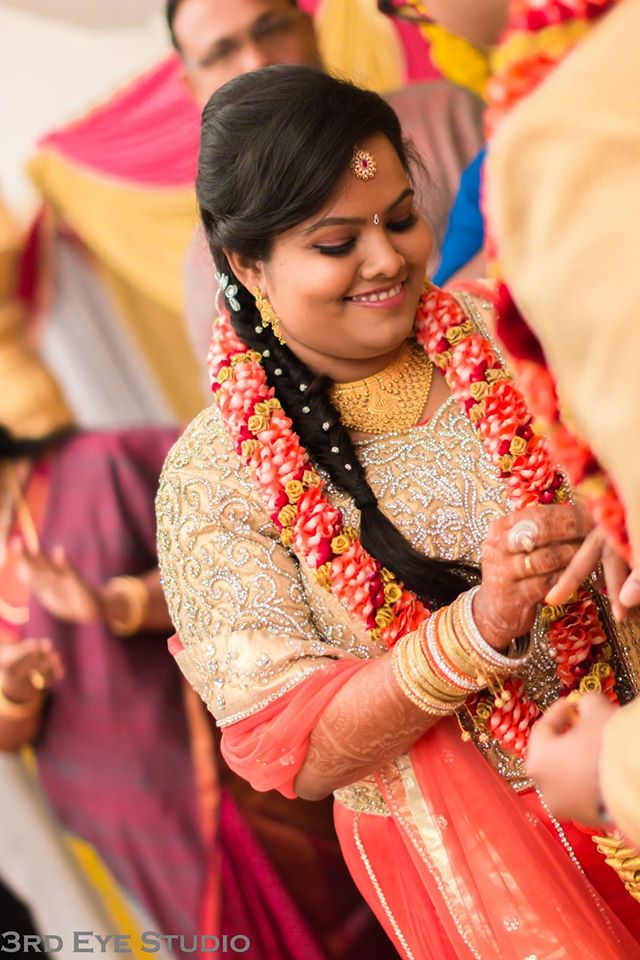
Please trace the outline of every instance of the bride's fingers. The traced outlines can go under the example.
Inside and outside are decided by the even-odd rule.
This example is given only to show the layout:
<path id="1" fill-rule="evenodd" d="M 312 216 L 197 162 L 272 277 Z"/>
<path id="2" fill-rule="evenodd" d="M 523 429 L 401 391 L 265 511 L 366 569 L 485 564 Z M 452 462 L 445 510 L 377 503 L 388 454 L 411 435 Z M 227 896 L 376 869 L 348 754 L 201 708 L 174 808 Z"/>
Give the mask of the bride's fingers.
<path id="1" fill-rule="evenodd" d="M 552 604 L 556 604 L 564 602 L 573 594 L 583 581 L 596 568 L 602 557 L 605 542 L 602 533 L 596 528 L 586 538 L 557 582 L 545 596 L 545 602 Z"/>

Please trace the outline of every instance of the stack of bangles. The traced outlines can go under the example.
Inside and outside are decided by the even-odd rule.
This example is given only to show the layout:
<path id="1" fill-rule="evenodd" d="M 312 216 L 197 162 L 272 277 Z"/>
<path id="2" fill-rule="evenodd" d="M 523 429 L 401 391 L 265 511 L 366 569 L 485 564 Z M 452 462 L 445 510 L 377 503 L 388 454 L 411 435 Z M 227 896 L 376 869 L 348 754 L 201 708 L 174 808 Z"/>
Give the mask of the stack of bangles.
<path id="1" fill-rule="evenodd" d="M 528 653 L 512 657 L 503 655 L 488 644 L 481 635 L 473 617 L 473 598 L 480 587 L 475 587 L 457 597 L 451 604 L 436 611 L 420 627 L 397 642 L 392 651 L 392 663 L 395 676 L 404 694 L 425 712 L 437 716 L 447 716 L 458 710 L 469 696 L 485 688 L 493 678 L 509 676 L 518 672 L 527 661 Z"/>

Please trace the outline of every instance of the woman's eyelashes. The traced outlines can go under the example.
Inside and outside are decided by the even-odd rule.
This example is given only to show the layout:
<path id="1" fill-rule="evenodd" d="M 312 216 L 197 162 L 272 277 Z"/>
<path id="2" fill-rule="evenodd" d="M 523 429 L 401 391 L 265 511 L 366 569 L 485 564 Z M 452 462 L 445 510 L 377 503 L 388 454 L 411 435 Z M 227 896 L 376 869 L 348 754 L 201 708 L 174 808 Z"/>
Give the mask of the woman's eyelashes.
<path id="1" fill-rule="evenodd" d="M 418 221 L 418 217 L 416 213 L 412 212 L 410 214 L 400 220 L 392 221 L 388 223 L 386 228 L 394 232 L 403 232 L 408 230 L 414 226 Z"/>
<path id="2" fill-rule="evenodd" d="M 355 246 L 355 239 L 351 239 L 340 244 L 324 245 L 318 244 L 313 247 L 323 255 L 334 256 L 339 256 L 349 253 Z"/>
<path id="3" fill-rule="evenodd" d="M 356 238 L 352 238 L 339 244 L 317 244 L 312 247 L 322 254 L 328 256 L 340 256 L 345 255 L 354 249 L 356 242 Z M 402 219 L 388 222 L 385 228 L 390 231 L 396 233 L 404 232 L 410 229 L 418 222 L 418 215 L 412 212 Z"/>

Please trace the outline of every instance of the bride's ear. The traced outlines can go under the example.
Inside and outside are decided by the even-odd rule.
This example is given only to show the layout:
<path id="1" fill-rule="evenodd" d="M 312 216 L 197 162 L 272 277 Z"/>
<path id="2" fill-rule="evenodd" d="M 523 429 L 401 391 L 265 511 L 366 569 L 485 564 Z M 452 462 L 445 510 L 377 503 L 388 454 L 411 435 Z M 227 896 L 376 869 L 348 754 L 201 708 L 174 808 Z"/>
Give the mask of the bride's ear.
<path id="1" fill-rule="evenodd" d="M 262 261 L 258 261 L 252 260 L 236 252 L 225 250 L 225 254 L 230 266 L 238 280 L 250 291 L 256 288 L 263 290 L 265 282 L 264 267 Z"/>

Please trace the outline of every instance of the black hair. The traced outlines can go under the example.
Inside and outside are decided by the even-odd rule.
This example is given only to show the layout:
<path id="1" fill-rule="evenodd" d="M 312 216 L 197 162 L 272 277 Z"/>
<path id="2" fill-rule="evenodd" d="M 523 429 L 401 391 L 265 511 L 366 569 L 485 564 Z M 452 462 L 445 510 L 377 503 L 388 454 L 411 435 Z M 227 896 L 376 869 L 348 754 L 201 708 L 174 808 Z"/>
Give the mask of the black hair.
<path id="1" fill-rule="evenodd" d="M 167 0 L 165 8 L 165 15 L 170 38 L 173 47 L 181 54 L 181 50 L 176 37 L 174 29 L 174 22 L 178 7 L 179 7 L 181 0 Z"/>
<path id="2" fill-rule="evenodd" d="M 77 428 L 72 425 L 62 427 L 41 438 L 30 438 L 26 439 L 16 437 L 5 427 L 0 424 L 0 460 L 15 460 L 23 458 L 37 459 L 60 444 L 74 433 Z"/>
<path id="3" fill-rule="evenodd" d="M 403 139 L 397 115 L 381 97 L 308 67 L 279 64 L 237 77 L 215 92 L 204 109 L 196 190 L 201 217 L 216 267 L 238 286 L 239 311 L 231 311 L 232 326 L 245 344 L 261 352 L 266 374 L 312 461 L 327 473 L 336 487 L 350 495 L 361 512 L 360 538 L 364 548 L 422 598 L 439 606 L 449 602 L 468 586 L 471 568 L 464 564 L 433 559 L 419 553 L 380 510 L 348 432 L 330 400 L 331 379 L 317 376 L 284 345 L 278 341 L 270 328 L 263 330 L 253 296 L 234 276 L 224 251 L 230 250 L 253 261 L 268 260 L 274 238 L 312 216 L 327 203 L 349 164 L 355 144 L 379 133 L 393 145 L 407 173 L 411 176 L 410 152 Z"/>
<path id="4" fill-rule="evenodd" d="M 174 23 L 177 12 L 182 0 L 167 0 L 165 7 L 165 15 L 169 34 L 171 42 L 176 51 L 182 56 L 182 50 L 176 36 L 174 27 Z M 297 0 L 289 0 L 292 6 L 297 7 Z"/>

